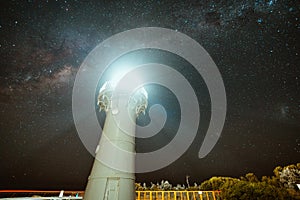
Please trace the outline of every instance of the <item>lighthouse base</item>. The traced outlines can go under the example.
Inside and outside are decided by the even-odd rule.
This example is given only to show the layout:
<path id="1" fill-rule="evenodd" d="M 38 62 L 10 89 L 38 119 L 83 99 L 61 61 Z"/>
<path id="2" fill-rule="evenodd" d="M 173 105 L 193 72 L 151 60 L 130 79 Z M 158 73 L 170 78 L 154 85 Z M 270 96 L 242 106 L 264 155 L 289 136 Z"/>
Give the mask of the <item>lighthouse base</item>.
<path id="1" fill-rule="evenodd" d="M 126 179 L 118 177 L 109 177 L 105 178 L 100 178 L 89 180 L 84 197 L 84 200 L 134 200 L 135 198 L 135 193 L 134 180 L 132 179 Z"/>

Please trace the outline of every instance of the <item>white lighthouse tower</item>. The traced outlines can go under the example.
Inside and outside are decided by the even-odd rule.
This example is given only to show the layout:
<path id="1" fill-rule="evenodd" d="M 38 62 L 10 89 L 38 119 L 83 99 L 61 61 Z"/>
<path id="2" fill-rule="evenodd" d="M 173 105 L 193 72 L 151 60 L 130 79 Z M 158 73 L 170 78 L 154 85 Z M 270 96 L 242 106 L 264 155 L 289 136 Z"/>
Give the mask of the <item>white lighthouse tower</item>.
<path id="1" fill-rule="evenodd" d="M 106 112 L 106 117 L 103 130 L 102 135 L 96 150 L 96 155 L 95 159 L 85 192 L 84 199 L 87 200 L 135 200 L 135 176 L 134 172 L 135 166 L 135 139 L 136 119 L 141 113 L 145 113 L 148 103 L 148 98 L 147 93 L 143 87 L 133 91 L 131 85 L 124 84 L 119 87 L 115 87 L 114 82 L 107 81 L 99 91 L 98 102 L 99 109 Z"/>

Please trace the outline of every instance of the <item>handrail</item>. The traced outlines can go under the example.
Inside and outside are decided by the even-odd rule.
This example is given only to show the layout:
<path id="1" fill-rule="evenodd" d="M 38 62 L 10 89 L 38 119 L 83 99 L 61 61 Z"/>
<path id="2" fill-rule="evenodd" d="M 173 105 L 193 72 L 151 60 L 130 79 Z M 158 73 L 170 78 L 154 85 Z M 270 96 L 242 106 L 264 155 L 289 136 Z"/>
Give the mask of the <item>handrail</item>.
<path id="1" fill-rule="evenodd" d="M 74 191 L 54 190 L 0 190 L 0 199 L 37 199 L 47 199 L 56 200 L 75 199 L 82 199 L 82 197 L 84 193 L 84 191 Z"/>

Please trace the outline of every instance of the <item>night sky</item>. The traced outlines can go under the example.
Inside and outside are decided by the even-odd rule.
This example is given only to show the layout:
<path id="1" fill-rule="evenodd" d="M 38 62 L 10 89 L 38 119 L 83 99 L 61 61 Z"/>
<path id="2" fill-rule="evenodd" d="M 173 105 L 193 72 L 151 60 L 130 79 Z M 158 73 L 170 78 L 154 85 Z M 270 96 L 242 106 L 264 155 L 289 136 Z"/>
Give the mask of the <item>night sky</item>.
<path id="1" fill-rule="evenodd" d="M 191 37 L 204 47 L 218 67 L 223 78 L 227 96 L 227 117 L 221 137 L 209 155 L 202 159 L 198 159 L 198 152 L 209 124 L 210 110 L 210 98 L 202 78 L 194 74 L 191 66 L 177 56 L 155 50 L 143 50 L 143 52 L 133 52 L 127 56 L 142 54 L 145 62 L 155 60 L 173 67 L 181 72 L 191 83 L 200 99 L 199 104 L 201 115 L 200 127 L 196 139 L 184 155 L 171 165 L 158 171 L 136 175 L 138 182 L 155 182 L 168 179 L 173 184 L 184 183 L 186 174 L 190 176 L 190 182 L 200 182 L 213 176 L 229 176 L 238 177 L 252 171 L 259 176 L 272 174 L 272 170 L 277 166 L 300 162 L 300 70 L 299 66 L 300 7 L 299 1 L 258 0 L 254 1 L 189 1 L 189 3 L 168 1 L 137 1 L 132 3 L 122 2 L 100 1 L 36 0 L 0 2 L 0 57 L 1 61 L 0 82 L 0 189 L 84 189 L 94 159 L 84 147 L 77 134 L 72 115 L 72 90 L 75 77 L 81 64 L 90 51 L 104 40 L 117 33 L 134 28 L 151 26 L 168 28 L 177 30 Z M 160 92 L 153 94 L 149 93 L 149 105 L 160 103 L 165 107 L 168 115 L 167 123 L 158 135 L 146 140 L 137 139 L 137 152 L 145 152 L 162 147 L 172 139 L 178 127 L 180 112 L 176 98 L 168 89 L 152 85 Z M 146 123 L 148 119 L 147 115 L 137 121 L 141 124 Z M 99 118 L 103 118 L 103 114 L 99 113 Z"/>

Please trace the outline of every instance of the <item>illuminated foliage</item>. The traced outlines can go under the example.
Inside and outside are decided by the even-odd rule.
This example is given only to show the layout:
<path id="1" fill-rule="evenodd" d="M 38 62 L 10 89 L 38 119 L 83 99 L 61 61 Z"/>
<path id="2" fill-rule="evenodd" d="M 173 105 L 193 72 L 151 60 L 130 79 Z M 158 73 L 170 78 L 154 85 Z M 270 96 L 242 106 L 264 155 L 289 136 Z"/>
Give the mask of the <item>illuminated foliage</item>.
<path id="1" fill-rule="evenodd" d="M 221 196 L 223 200 L 246 200 L 250 199 L 265 200 L 285 200 L 300 199 L 300 193 L 298 189 L 296 189 L 296 183 L 300 183 L 299 176 L 299 169 L 300 165 L 299 163 L 296 165 L 291 165 L 284 167 L 279 166 L 274 169 L 274 176 L 270 177 L 264 176 L 262 177 L 261 181 L 252 173 L 245 174 L 245 177 L 236 178 L 226 177 L 213 177 L 208 180 L 204 181 L 200 186 L 201 190 L 221 190 Z"/>

